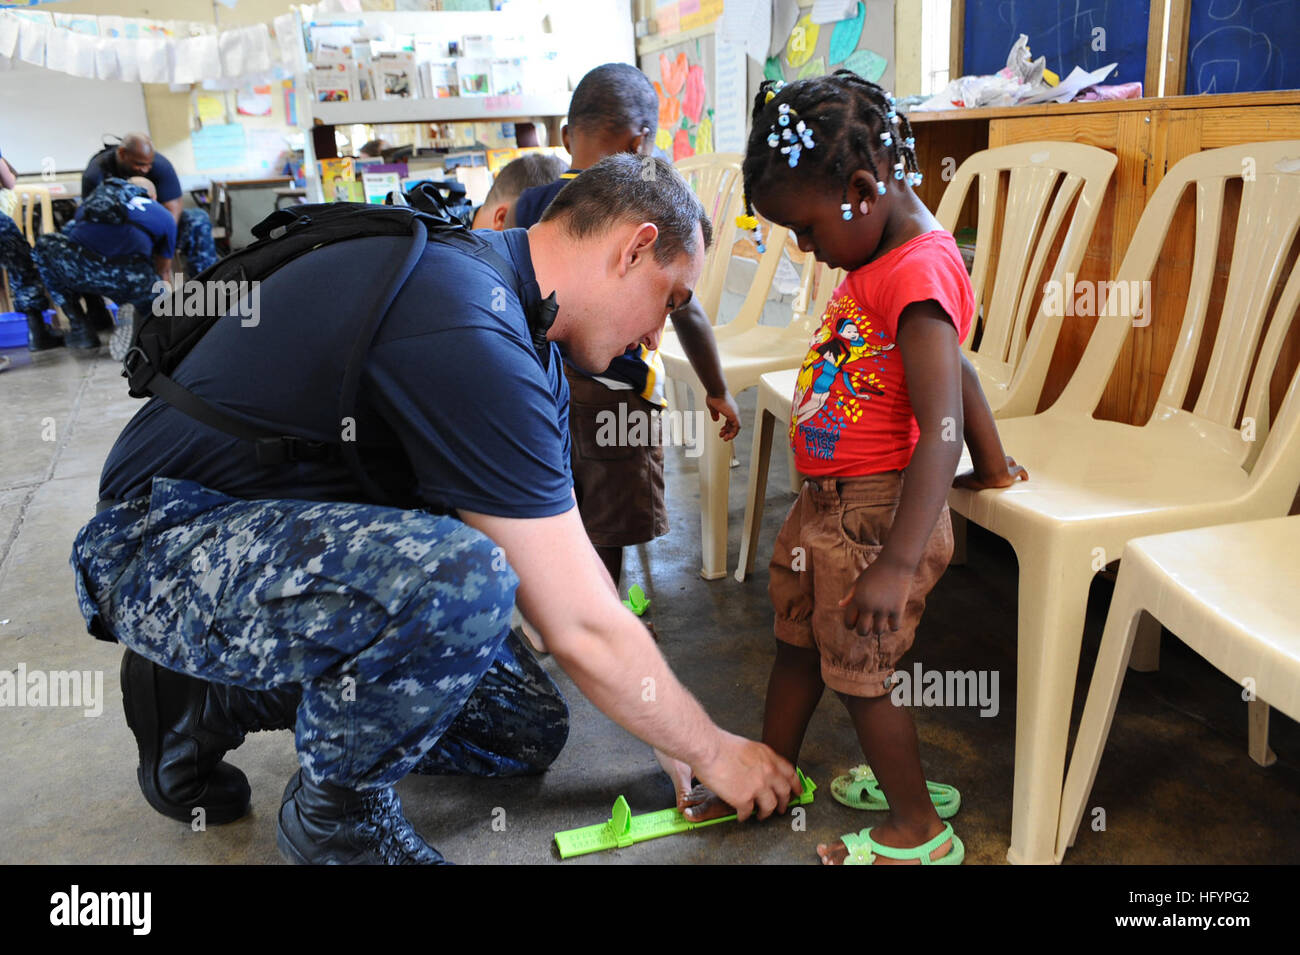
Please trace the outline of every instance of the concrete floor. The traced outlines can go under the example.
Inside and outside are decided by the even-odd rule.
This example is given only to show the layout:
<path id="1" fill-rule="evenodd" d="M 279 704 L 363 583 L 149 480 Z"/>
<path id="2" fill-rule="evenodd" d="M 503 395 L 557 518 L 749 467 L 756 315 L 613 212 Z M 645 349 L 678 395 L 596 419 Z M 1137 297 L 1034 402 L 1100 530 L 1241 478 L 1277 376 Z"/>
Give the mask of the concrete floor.
<path id="1" fill-rule="evenodd" d="M 4 708 L 0 714 L 0 861 L 14 863 L 278 863 L 273 827 L 281 789 L 297 764 L 289 732 L 255 734 L 231 758 L 251 778 L 253 814 L 237 823 L 197 833 L 150 810 L 136 789 L 136 751 L 122 713 L 117 676 L 120 649 L 89 638 L 76 609 L 67 559 L 74 534 L 94 508 L 100 466 L 117 432 L 137 408 L 105 350 L 98 359 L 8 351 L 15 363 L 0 379 L 0 667 L 103 671 L 103 715 L 91 719 L 72 709 Z M 1084 828 L 1066 863 L 1300 863 L 1300 728 L 1274 713 L 1272 741 L 1279 762 L 1261 769 L 1246 754 L 1246 711 L 1237 686 L 1167 635 L 1159 673 L 1129 675 L 1090 804 L 1106 809 L 1105 832 Z M 915 708 L 927 776 L 960 786 L 964 807 L 955 822 L 971 863 L 1003 863 L 1010 833 L 1015 686 L 1016 561 L 1001 541 L 972 528 L 967 565 L 950 569 L 932 594 L 913 657 L 929 668 L 998 670 L 1001 711 L 983 719 L 974 708 Z M 450 859 L 463 863 L 556 861 L 551 839 L 555 831 L 604 821 L 615 796 L 625 793 L 635 813 L 671 806 L 672 793 L 648 749 L 601 716 L 557 673 L 570 699 L 573 726 L 569 746 L 546 776 L 522 781 L 408 777 L 398 787 L 412 822 Z M 664 651 L 680 676 L 725 728 L 757 736 L 772 646 L 765 565 L 742 585 L 731 579 L 705 583 L 699 576 L 695 462 L 672 450 L 668 455 L 672 534 L 629 555 L 625 577 L 646 586 Z M 816 863 L 815 844 L 870 822 L 871 816 L 839 806 L 823 789 L 799 833 L 784 819 L 748 826 L 724 825 L 571 863 Z M 801 764 L 820 785 L 862 759 L 840 703 L 828 695 L 810 730 Z M 1094 585 L 1075 709 L 1076 726 L 1112 585 L 1100 578 Z M 780 464 L 772 474 L 761 547 L 769 549 L 790 498 Z M 732 470 L 732 563 L 737 551 L 746 475 L 744 466 Z M 748 460 L 753 392 L 742 399 L 747 431 L 741 437 L 740 458 Z"/>

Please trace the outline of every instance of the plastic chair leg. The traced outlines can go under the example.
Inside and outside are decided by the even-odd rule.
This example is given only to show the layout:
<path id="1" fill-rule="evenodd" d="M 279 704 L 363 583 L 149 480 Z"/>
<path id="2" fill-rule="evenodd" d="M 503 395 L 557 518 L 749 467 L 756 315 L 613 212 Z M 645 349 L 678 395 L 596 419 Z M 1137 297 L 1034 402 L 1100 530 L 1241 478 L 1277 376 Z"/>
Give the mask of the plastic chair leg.
<path id="1" fill-rule="evenodd" d="M 1128 666 L 1136 672 L 1156 672 L 1159 668 L 1159 659 L 1162 628 L 1159 622 L 1149 614 L 1144 614 L 1139 622 L 1136 637 Z"/>
<path id="2" fill-rule="evenodd" d="M 1085 550 L 1053 547 L 1045 552 L 1018 554 L 1020 568 L 1017 655 L 1017 686 L 1012 831 L 1008 860 L 1016 864 L 1049 864 L 1054 863 L 1071 704 L 1075 687 L 1089 585 L 1093 575 Z"/>
<path id="3" fill-rule="evenodd" d="M 1103 749 L 1108 736 L 1127 667 L 1143 618 L 1152 619 L 1143 611 L 1136 574 L 1120 572 L 1111 604 L 1063 789 L 1055 858 L 1059 863 L 1067 846 L 1073 846 L 1095 779 Z"/>
<path id="4" fill-rule="evenodd" d="M 738 564 L 735 574 L 735 580 L 743 582 L 754 566 L 763 516 L 775 418 L 762 402 L 760 389 L 760 400 L 756 415 L 753 444 L 750 462 L 746 503 Z"/>
<path id="5" fill-rule="evenodd" d="M 1248 751 L 1252 760 L 1262 767 L 1267 767 L 1276 762 L 1276 755 L 1269 745 L 1269 720 L 1270 706 L 1262 700 L 1256 699 L 1248 702 Z"/>

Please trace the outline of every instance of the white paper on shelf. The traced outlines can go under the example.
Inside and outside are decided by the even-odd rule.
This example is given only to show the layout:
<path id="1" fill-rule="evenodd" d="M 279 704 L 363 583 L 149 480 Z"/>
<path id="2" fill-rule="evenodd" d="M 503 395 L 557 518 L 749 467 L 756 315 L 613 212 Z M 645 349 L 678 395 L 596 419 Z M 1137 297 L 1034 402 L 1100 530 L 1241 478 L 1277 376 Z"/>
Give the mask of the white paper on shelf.
<path id="1" fill-rule="evenodd" d="M 23 19 L 20 23 L 18 48 L 18 57 L 24 61 L 39 66 L 44 66 L 45 62 L 47 35 L 51 31 L 51 27 L 44 23 Z"/>
<path id="2" fill-rule="evenodd" d="M 714 117 L 713 125 L 714 151 L 744 153 L 746 148 L 747 86 L 747 57 L 742 47 L 730 44 L 719 35 L 715 44 Z"/>
<path id="3" fill-rule="evenodd" d="M 139 40 L 122 37 L 113 39 L 118 64 L 119 80 L 137 83 L 140 79 L 139 58 Z"/>
<path id="4" fill-rule="evenodd" d="M 171 84 L 172 80 L 172 45 L 168 38 L 161 36 L 140 37 L 135 43 L 139 70 L 139 81 L 147 83 Z"/>
<path id="5" fill-rule="evenodd" d="M 1063 103 L 1071 101 L 1078 93 L 1087 88 L 1102 83 L 1117 67 L 1118 63 L 1112 63 L 1089 73 L 1076 65 L 1071 73 L 1055 87 L 1050 87 L 1020 100 L 1018 104 L 1025 104 L 1029 105 L 1048 102 Z"/>
<path id="6" fill-rule="evenodd" d="M 98 80 L 117 80 L 121 78 L 121 72 L 117 54 L 118 41 L 114 37 L 100 37 L 95 40 L 95 75 Z"/>
<path id="7" fill-rule="evenodd" d="M 858 0 L 815 0 L 810 16 L 811 22 L 815 24 L 827 24 L 854 17 L 856 13 Z"/>
<path id="8" fill-rule="evenodd" d="M 69 51 L 70 55 L 68 72 L 72 75 L 83 78 L 93 79 L 97 77 L 96 60 L 96 55 L 98 40 L 96 36 L 80 32 L 70 31 Z"/>
<path id="9" fill-rule="evenodd" d="M 0 56 L 8 58 L 14 56 L 18 43 L 20 25 L 19 19 L 4 11 L 0 11 Z"/>

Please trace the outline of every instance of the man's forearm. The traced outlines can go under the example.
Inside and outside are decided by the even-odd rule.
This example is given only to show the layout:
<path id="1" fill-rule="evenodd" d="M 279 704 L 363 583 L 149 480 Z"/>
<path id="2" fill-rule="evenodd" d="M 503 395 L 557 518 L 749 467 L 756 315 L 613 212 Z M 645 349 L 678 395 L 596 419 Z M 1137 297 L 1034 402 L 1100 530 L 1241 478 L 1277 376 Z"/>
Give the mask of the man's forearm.
<path id="1" fill-rule="evenodd" d="M 159 277 L 165 282 L 171 283 L 172 279 L 172 272 L 173 258 L 169 257 L 154 256 L 154 268 Z"/>
<path id="2" fill-rule="evenodd" d="M 980 383 L 977 371 L 964 353 L 961 355 L 962 371 L 962 398 L 964 417 L 964 438 L 969 449 L 975 473 L 981 475 L 996 473 L 1006 468 L 1005 456 L 992 412 Z"/>
<path id="3" fill-rule="evenodd" d="M 14 188 L 16 181 L 16 174 L 6 159 L 0 158 L 0 187 L 8 189 Z"/>
<path id="4" fill-rule="evenodd" d="M 670 315 L 683 351 L 710 397 L 719 397 L 728 392 L 712 328 L 706 315 L 694 297 L 687 304 Z"/>
<path id="5" fill-rule="evenodd" d="M 597 708 L 634 735 L 663 752 L 694 767 L 706 765 L 717 757 L 720 733 L 699 703 L 677 680 L 643 625 L 620 604 L 614 603 L 592 614 L 579 633 L 569 635 L 558 644 L 548 639 L 548 647 L 560 665 Z"/>
<path id="6" fill-rule="evenodd" d="M 171 213 L 178 225 L 183 209 L 183 198 L 177 198 L 161 204 Z"/>

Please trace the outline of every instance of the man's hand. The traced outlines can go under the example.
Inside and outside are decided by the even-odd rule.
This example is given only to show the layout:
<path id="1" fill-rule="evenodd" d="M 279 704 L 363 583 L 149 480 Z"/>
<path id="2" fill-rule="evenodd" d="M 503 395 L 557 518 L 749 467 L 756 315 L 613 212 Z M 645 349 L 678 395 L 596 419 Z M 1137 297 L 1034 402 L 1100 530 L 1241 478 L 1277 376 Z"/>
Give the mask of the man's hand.
<path id="1" fill-rule="evenodd" d="M 755 813 L 762 820 L 775 812 L 784 813 L 792 797 L 802 792 L 794 767 L 764 744 L 723 732 L 721 745 L 716 758 L 696 768 L 695 774 L 714 795 L 735 809 L 740 822 Z M 681 806 L 683 795 L 679 792 L 678 801 Z"/>
<path id="2" fill-rule="evenodd" d="M 734 397 L 727 391 L 718 397 L 708 396 L 706 402 L 713 420 L 717 422 L 721 416 L 725 422 L 719 434 L 722 440 L 727 441 L 734 439 L 739 433 L 741 429 L 739 409 Z"/>

